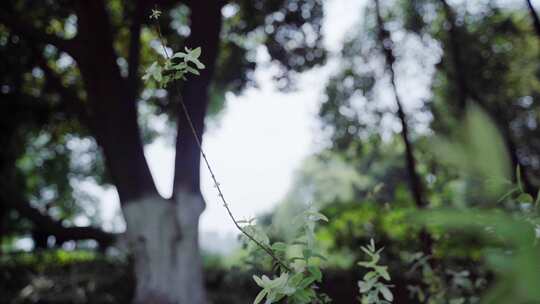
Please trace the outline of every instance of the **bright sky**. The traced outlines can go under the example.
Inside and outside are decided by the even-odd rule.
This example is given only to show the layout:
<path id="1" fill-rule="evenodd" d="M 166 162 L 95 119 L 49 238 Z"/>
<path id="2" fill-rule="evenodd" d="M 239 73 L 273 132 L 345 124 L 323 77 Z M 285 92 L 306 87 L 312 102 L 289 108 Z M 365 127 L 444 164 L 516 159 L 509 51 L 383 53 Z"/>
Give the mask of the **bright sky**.
<path id="1" fill-rule="evenodd" d="M 228 96 L 225 112 L 218 127 L 207 131 L 204 140 L 204 146 L 235 216 L 239 218 L 248 218 L 272 209 L 280 199 L 284 197 L 291 184 L 294 172 L 305 158 L 313 151 L 316 145 L 314 136 L 318 129 L 317 113 L 324 82 L 328 73 L 328 68 L 317 69 L 304 74 L 298 84 L 298 91 L 291 93 L 281 93 L 274 88 L 271 80 L 273 68 L 262 68 L 255 73 L 261 88 L 247 90 L 242 96 Z M 364 0 L 330 0 L 325 3 L 325 18 L 324 28 L 325 42 L 331 50 L 339 50 L 344 33 L 359 19 Z M 201 231 L 226 232 L 236 231 L 220 203 L 206 168 L 202 168 L 202 190 L 207 202 L 207 208 L 201 219 Z"/>
<path id="2" fill-rule="evenodd" d="M 217 123 L 209 127 L 204 137 L 204 147 L 226 197 L 237 218 L 248 218 L 272 209 L 287 192 L 291 183 L 294 172 L 302 162 L 316 147 L 315 134 L 318 130 L 316 115 L 324 82 L 328 75 L 329 67 L 320 68 L 303 74 L 298 82 L 298 90 L 292 93 L 281 93 L 272 85 L 273 66 L 258 69 L 256 75 L 260 88 L 247 90 L 240 96 L 227 96 L 225 109 Z M 325 21 L 323 29 L 327 48 L 337 52 L 346 31 L 357 21 L 361 14 L 361 8 L 365 0 L 328 0 L 325 4 Z M 223 235 L 235 233 L 235 229 L 218 199 L 217 194 L 206 168 L 201 166 L 202 178 L 202 191 L 207 203 L 207 207 L 201 218 L 201 231 L 203 235 L 209 233 Z M 172 188 L 174 151 L 164 140 L 157 140 L 146 148 L 145 152 L 159 191 L 165 196 L 169 196 Z M 105 227 L 110 229 L 115 225 L 115 229 L 122 228 L 113 223 L 113 219 L 118 212 L 119 205 L 116 191 L 112 190 L 100 191 L 103 204 L 101 208 Z M 264 62 L 266 55 L 259 58 Z"/>

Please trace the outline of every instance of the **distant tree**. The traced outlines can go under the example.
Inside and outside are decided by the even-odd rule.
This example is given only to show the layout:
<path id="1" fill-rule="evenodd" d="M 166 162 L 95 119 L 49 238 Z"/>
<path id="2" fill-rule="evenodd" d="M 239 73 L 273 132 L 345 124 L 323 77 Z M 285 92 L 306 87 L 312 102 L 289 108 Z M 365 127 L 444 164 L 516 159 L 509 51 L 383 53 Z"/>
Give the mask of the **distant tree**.
<path id="1" fill-rule="evenodd" d="M 431 116 L 430 129 L 440 135 L 455 135 L 463 121 L 466 110 L 470 105 L 480 107 L 495 123 L 503 136 L 507 152 L 511 160 L 510 167 L 521 167 L 523 185 L 528 194 L 536 193 L 540 181 L 538 157 L 540 150 L 537 140 L 538 124 L 538 72 L 539 68 L 537 39 L 524 6 L 513 4 L 507 7 L 498 7 L 489 1 L 478 1 L 476 10 L 470 12 L 465 4 L 453 7 L 443 0 L 416 0 L 412 1 L 381 1 L 381 6 L 388 8 L 388 13 L 383 15 L 391 37 L 397 41 L 393 44 L 397 78 L 412 82 L 403 75 L 407 69 L 424 71 L 428 75 L 433 71 L 428 94 L 424 98 L 422 111 L 410 113 L 410 123 L 414 132 L 414 118 L 427 114 Z M 388 125 L 384 125 L 389 116 L 385 106 L 371 101 L 384 99 L 383 88 L 392 89 L 391 83 L 383 77 L 384 60 L 380 56 L 376 44 L 377 27 L 373 15 L 373 8 L 369 8 L 363 26 L 352 31 L 344 45 L 342 52 L 343 58 L 340 71 L 330 80 L 320 114 L 330 132 L 334 148 L 354 153 L 349 147 L 359 146 L 368 133 L 388 132 Z M 404 91 L 403 97 L 411 99 Z M 421 50 L 419 55 L 410 55 Z"/>
<path id="2" fill-rule="evenodd" d="M 387 27 L 387 15 L 383 5 L 377 1 L 372 1 L 368 6 L 364 19 L 363 27 L 359 28 L 357 33 L 352 34 L 343 49 L 343 70 L 338 72 L 331 80 L 327 88 L 327 97 L 321 108 L 320 114 L 325 122 L 332 127 L 334 137 L 338 136 L 335 141 L 341 145 L 338 149 L 346 148 L 356 141 L 369 139 L 365 134 L 381 132 L 380 130 L 389 127 L 381 125 L 380 121 L 390 117 L 400 125 L 399 135 L 403 144 L 403 162 L 406 173 L 406 182 L 414 203 L 419 208 L 425 208 L 428 204 L 422 178 L 418 171 L 414 145 L 414 131 L 411 125 L 411 120 L 405 109 L 404 102 L 398 88 L 399 75 L 396 71 L 396 66 L 402 59 L 397 57 L 396 43 Z M 381 108 L 380 91 L 388 86 L 391 90 L 392 110 Z M 423 249 L 428 255 L 431 251 L 431 239 L 424 231 L 421 236 L 423 243 Z"/>
<path id="3" fill-rule="evenodd" d="M 167 44 L 175 49 L 202 47 L 201 61 L 207 66 L 198 77 L 191 77 L 180 87 L 182 97 L 201 137 L 206 113 L 219 110 L 225 92 L 240 92 L 245 86 L 254 84 L 255 55 L 258 46 L 264 46 L 273 62 L 281 68 L 277 84 L 284 89 L 293 87 L 294 74 L 322 62 L 325 56 L 321 43 L 322 4 L 320 0 L 236 1 L 102 1 L 85 1 L 63 0 L 42 2 L 19 0 L 0 3 L 0 90 L 3 110 L 1 115 L 0 216 L 9 219 L 2 228 L 3 235 L 34 230 L 37 245 L 47 246 L 50 235 L 56 237 L 56 246 L 67 240 L 93 239 L 106 247 L 116 237 L 97 228 L 70 226 L 85 197 L 76 194 L 72 181 L 91 178 L 102 184 L 113 184 L 118 191 L 134 256 L 137 281 L 135 303 L 206 303 L 198 244 L 198 221 L 205 204 L 200 192 L 200 154 L 179 107 L 178 95 L 155 88 L 143 88 L 140 71 L 161 52 L 154 43 L 157 36 L 148 19 L 151 8 L 158 7 L 164 12 L 160 21 Z M 177 128 L 173 196 L 165 199 L 158 194 L 143 152 L 144 143 L 151 140 L 153 130 L 144 124 L 147 111 L 156 114 L 165 114 Z"/>
<path id="4" fill-rule="evenodd" d="M 530 29 L 523 21 L 523 12 L 516 10 L 505 11 L 488 5 L 481 18 L 470 17 L 466 14 L 459 15 L 445 0 L 440 0 L 445 22 L 448 26 L 446 34 L 440 30 L 434 34 L 441 39 L 441 45 L 444 51 L 439 70 L 440 81 L 435 84 L 435 99 L 440 97 L 445 98 L 450 110 L 460 120 L 467 106 L 471 104 L 477 105 L 492 118 L 503 136 L 512 167 L 520 167 L 525 191 L 532 195 L 536 195 L 538 184 L 538 154 L 540 147 L 533 134 L 537 133 L 538 91 L 538 48 Z M 440 107 L 433 109 L 437 118 L 446 113 Z M 434 127 L 442 126 L 446 120 L 435 121 Z M 452 105 L 452 99 L 457 99 L 457 107 Z"/>

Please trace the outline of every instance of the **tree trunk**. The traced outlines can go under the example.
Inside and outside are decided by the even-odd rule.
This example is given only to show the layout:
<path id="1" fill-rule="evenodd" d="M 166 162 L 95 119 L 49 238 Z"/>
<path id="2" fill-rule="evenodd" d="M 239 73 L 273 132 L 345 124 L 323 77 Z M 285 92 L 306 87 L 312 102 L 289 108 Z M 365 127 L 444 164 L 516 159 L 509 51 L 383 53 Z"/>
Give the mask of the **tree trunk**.
<path id="1" fill-rule="evenodd" d="M 385 29 L 384 22 L 381 13 L 379 1 L 375 0 L 375 11 L 377 20 L 378 32 L 378 37 L 385 59 L 386 69 L 389 73 L 391 86 L 393 91 L 397 109 L 397 116 L 400 121 L 402 128 L 400 135 L 405 146 L 405 161 L 408 177 L 409 187 L 417 208 L 424 209 L 428 206 L 428 202 L 424 197 L 424 190 L 421 178 L 417 171 L 416 164 L 416 159 L 414 155 L 414 148 L 409 136 L 410 134 L 406 113 L 404 111 L 401 99 L 397 89 L 396 80 L 396 76 L 394 68 L 394 64 L 396 60 L 394 53 L 393 46 L 394 45 L 389 32 Z M 433 251 L 433 240 L 430 234 L 423 228 L 418 235 L 423 253 L 428 256 L 432 255 Z M 434 266 L 433 259 L 429 261 Z"/>
<path id="2" fill-rule="evenodd" d="M 185 192 L 175 194 L 176 202 L 156 196 L 124 204 L 123 211 L 127 224 L 127 234 L 134 258 L 135 273 L 137 280 L 134 303 L 181 304 L 207 304 L 203 282 L 202 261 L 199 250 L 198 235 L 199 217 L 205 207 L 201 196 Z"/>
<path id="3" fill-rule="evenodd" d="M 136 106 L 133 82 L 131 88 L 121 76 L 115 61 L 116 57 L 106 11 L 103 2 L 95 0 L 83 3 L 79 11 L 79 33 L 77 39 L 88 48 L 80 49 L 77 59 L 87 91 L 92 122 L 91 128 L 104 154 L 107 167 L 116 186 L 120 197 L 123 214 L 127 224 L 126 233 L 134 263 L 136 283 L 134 303 L 181 304 L 206 304 L 202 265 L 198 241 L 199 218 L 205 206 L 199 189 L 187 190 L 176 188 L 172 199 L 163 199 L 157 192 L 144 156 L 143 147 L 137 122 Z M 197 173 L 176 170 L 179 176 L 187 174 L 198 177 Z M 132 79 L 136 79 L 136 66 L 131 67 Z M 137 38 L 133 37 L 132 43 L 136 44 Z M 192 169 L 198 171 L 198 166 Z"/>
<path id="4" fill-rule="evenodd" d="M 533 21 L 533 24 L 535 32 L 540 39 L 540 19 L 534 8 L 534 7 L 531 1 L 530 0 L 526 0 L 526 3 L 530 14 Z"/>

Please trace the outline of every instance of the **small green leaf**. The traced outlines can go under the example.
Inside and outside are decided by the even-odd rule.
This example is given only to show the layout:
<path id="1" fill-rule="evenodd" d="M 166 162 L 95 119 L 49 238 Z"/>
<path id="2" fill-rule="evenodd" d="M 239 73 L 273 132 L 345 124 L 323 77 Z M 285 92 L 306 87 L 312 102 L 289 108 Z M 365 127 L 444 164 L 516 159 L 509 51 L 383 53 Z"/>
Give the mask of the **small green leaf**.
<path id="1" fill-rule="evenodd" d="M 195 69 L 188 66 L 187 65 L 186 70 L 189 72 L 193 74 L 198 76 L 199 75 L 200 75 L 199 71 Z"/>
<path id="2" fill-rule="evenodd" d="M 518 185 L 519 188 L 522 193 L 525 192 L 524 189 L 522 181 L 521 169 L 519 165 L 517 165 L 516 168 L 516 177 Z"/>
<path id="3" fill-rule="evenodd" d="M 385 280 L 390 281 L 391 279 L 386 266 L 377 266 L 376 265 L 375 270 L 379 275 L 385 279 Z"/>
<path id="4" fill-rule="evenodd" d="M 268 292 L 266 289 L 264 289 L 260 291 L 256 297 L 253 303 L 253 304 L 257 304 L 261 302 L 264 298 Z"/>
<path id="5" fill-rule="evenodd" d="M 308 266 L 307 268 L 310 273 L 315 277 L 317 281 L 321 281 L 322 279 L 322 274 L 319 268 L 315 266 Z"/>
<path id="6" fill-rule="evenodd" d="M 528 204 L 532 204 L 534 200 L 532 196 L 527 193 L 523 193 L 519 195 L 517 199 L 518 202 Z"/>
<path id="7" fill-rule="evenodd" d="M 174 53 L 172 57 L 171 55 L 171 59 L 175 58 L 179 58 L 182 59 L 186 57 L 187 55 L 186 53 L 180 52 L 176 52 L 178 53 Z"/>
<path id="8" fill-rule="evenodd" d="M 287 250 L 287 244 L 286 244 L 282 242 L 277 242 L 273 244 L 272 244 L 271 248 L 274 250 L 278 251 L 282 251 L 283 252 Z"/>
<path id="9" fill-rule="evenodd" d="M 160 10 L 156 9 L 152 9 L 151 16 L 150 14 L 150 19 L 154 19 L 158 20 L 162 13 Z"/>
<path id="10" fill-rule="evenodd" d="M 188 54 L 191 56 L 196 59 L 200 57 L 201 53 L 201 47 L 198 47 L 194 49 Z"/>
<path id="11" fill-rule="evenodd" d="M 386 300 L 390 302 L 393 301 L 393 295 L 392 293 L 387 286 L 382 285 L 379 289 L 379 290 L 385 299 Z"/>
<path id="12" fill-rule="evenodd" d="M 254 275 L 253 274 L 253 278 L 257 285 L 261 287 L 264 287 L 264 284 L 262 280 L 258 276 Z"/>

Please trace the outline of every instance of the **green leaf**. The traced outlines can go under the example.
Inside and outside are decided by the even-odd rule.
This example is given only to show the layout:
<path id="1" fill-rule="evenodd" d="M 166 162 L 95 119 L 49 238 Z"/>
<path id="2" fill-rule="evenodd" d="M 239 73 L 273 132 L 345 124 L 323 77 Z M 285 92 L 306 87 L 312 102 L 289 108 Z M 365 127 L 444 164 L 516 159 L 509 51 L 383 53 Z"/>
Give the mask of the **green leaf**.
<path id="1" fill-rule="evenodd" d="M 187 55 L 187 54 L 182 52 L 178 52 L 172 55 L 174 56 L 171 56 L 171 59 L 175 58 L 184 59 Z"/>
<path id="2" fill-rule="evenodd" d="M 516 177 L 518 185 L 519 188 L 522 193 L 525 192 L 524 189 L 522 181 L 521 169 L 519 165 L 517 165 L 516 168 Z"/>
<path id="3" fill-rule="evenodd" d="M 526 193 L 523 193 L 519 195 L 517 199 L 518 202 L 528 204 L 532 204 L 534 200 L 532 196 L 530 194 Z"/>
<path id="4" fill-rule="evenodd" d="M 199 71 L 191 67 L 187 66 L 186 69 L 189 72 L 193 74 L 198 76 L 199 75 L 200 75 Z"/>
<path id="5" fill-rule="evenodd" d="M 260 291 L 256 297 L 253 303 L 253 304 L 257 304 L 261 302 L 267 294 L 269 292 L 265 289 L 264 289 Z"/>
<path id="6" fill-rule="evenodd" d="M 201 54 L 201 47 L 198 47 L 194 49 L 188 54 L 191 56 L 195 59 L 199 58 Z"/>
<path id="7" fill-rule="evenodd" d="M 319 258 L 324 261 L 327 261 L 327 258 L 321 254 L 317 253 L 312 253 L 312 256 L 315 257 Z"/>
<path id="8" fill-rule="evenodd" d="M 391 279 L 386 266 L 376 266 L 374 269 L 379 275 L 385 279 L 385 280 L 390 281 Z"/>
<path id="9" fill-rule="evenodd" d="M 142 78 L 143 80 L 148 81 L 152 78 L 154 78 L 159 84 L 162 80 L 162 77 L 161 72 L 162 74 L 162 69 L 157 62 L 153 62 L 145 71 L 145 73 Z"/>
<path id="10" fill-rule="evenodd" d="M 316 278 L 312 277 L 314 276 L 310 276 L 303 279 L 302 280 L 298 285 L 298 288 L 303 289 L 307 288 L 308 287 L 314 282 L 316 281 Z"/>
<path id="11" fill-rule="evenodd" d="M 463 170 L 465 172 L 476 179 L 490 181 L 484 185 L 489 187 L 489 194 L 495 195 L 499 196 L 509 179 L 511 170 L 509 166 L 509 158 L 507 149 L 495 123 L 479 108 L 473 106 L 468 110 L 464 124 L 457 133 L 461 136 L 450 139 L 438 138 L 432 146 L 436 154 L 444 161 Z"/>
<path id="12" fill-rule="evenodd" d="M 287 250 L 287 244 L 282 242 L 277 242 L 273 244 L 272 244 L 271 248 L 274 250 L 283 252 Z"/>
<path id="13" fill-rule="evenodd" d="M 322 279 L 322 274 L 319 268 L 320 267 L 312 266 L 308 266 L 307 268 L 310 273 L 316 278 L 316 280 L 320 282 Z"/>
<path id="14" fill-rule="evenodd" d="M 197 59 L 191 59 L 190 61 L 194 63 L 198 69 L 204 69 L 205 67 L 205 65 Z"/>
<path id="15" fill-rule="evenodd" d="M 254 275 L 252 276 L 254 277 L 252 277 L 258 286 L 263 287 L 264 289 L 264 284 L 262 280 L 258 276 Z"/>
<path id="16" fill-rule="evenodd" d="M 379 289 L 379 290 L 385 299 L 386 300 L 390 302 L 393 301 L 393 295 L 389 288 L 386 286 L 382 285 Z"/>

